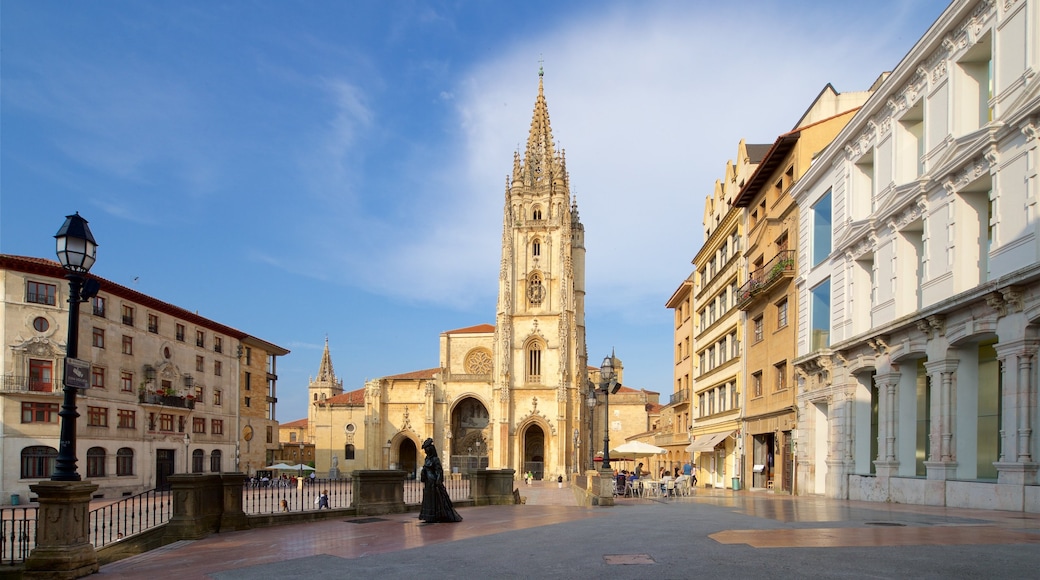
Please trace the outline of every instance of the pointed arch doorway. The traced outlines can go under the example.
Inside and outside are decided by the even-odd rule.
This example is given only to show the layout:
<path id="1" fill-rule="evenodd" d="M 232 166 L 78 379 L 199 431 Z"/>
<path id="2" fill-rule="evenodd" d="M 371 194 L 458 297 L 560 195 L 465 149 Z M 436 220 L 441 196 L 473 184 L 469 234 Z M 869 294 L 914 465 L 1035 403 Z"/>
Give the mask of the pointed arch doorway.
<path id="1" fill-rule="evenodd" d="M 541 427 L 535 424 L 533 424 L 525 428 L 522 441 L 523 473 L 531 472 L 536 480 L 540 480 L 544 478 L 545 462 L 545 434 Z"/>
<path id="2" fill-rule="evenodd" d="M 399 468 L 407 473 L 406 479 L 415 479 L 418 477 L 417 472 L 417 449 L 414 441 L 407 438 L 401 441 L 398 452 L 399 458 Z"/>

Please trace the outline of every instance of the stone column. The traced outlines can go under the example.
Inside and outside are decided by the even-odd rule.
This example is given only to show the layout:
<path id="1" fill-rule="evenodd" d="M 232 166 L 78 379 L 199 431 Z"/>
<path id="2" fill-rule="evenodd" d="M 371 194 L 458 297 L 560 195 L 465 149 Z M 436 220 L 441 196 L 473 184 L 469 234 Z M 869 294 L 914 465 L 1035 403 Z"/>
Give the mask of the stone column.
<path id="1" fill-rule="evenodd" d="M 1002 392 L 1002 403 L 1001 458 L 996 464 L 999 484 L 1030 485 L 1038 483 L 1038 464 L 1032 454 L 1033 443 L 1032 424 L 1037 402 L 1037 384 L 1035 378 L 1035 362 L 1039 341 L 1027 339 L 996 344 L 997 355 L 1003 371 Z"/>
<path id="2" fill-rule="evenodd" d="M 874 462 L 876 474 L 881 477 L 890 477 L 897 474 L 899 465 L 897 450 L 898 416 L 897 411 L 897 390 L 902 374 L 898 372 L 876 373 L 874 379 L 878 389 L 879 424 L 878 431 L 878 456 Z"/>
<path id="3" fill-rule="evenodd" d="M 947 480 L 955 477 L 957 465 L 953 434 L 955 426 L 956 412 L 956 393 L 954 387 L 955 372 L 959 361 L 955 359 L 947 359 L 925 363 L 925 367 L 932 380 L 933 388 L 931 415 L 931 436 L 929 458 L 925 463 L 928 480 Z M 934 389 L 936 383 L 940 386 Z"/>
<path id="4" fill-rule="evenodd" d="M 22 577 L 37 579 L 69 579 L 82 577 L 98 572 L 99 566 L 95 550 L 89 539 L 89 505 L 92 494 L 99 486 L 87 481 L 43 481 L 28 487 L 38 496 L 39 504 L 37 538 L 35 547 L 25 562 L 25 567 Z"/>

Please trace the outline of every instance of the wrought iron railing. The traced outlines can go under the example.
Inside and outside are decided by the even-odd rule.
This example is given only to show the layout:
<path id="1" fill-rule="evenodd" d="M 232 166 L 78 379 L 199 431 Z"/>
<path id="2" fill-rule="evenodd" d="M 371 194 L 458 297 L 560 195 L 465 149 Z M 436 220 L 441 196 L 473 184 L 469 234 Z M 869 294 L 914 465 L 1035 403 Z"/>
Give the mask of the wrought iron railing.
<path id="1" fill-rule="evenodd" d="M 57 392 L 55 383 L 51 381 L 46 381 L 36 377 L 15 375 L 4 375 L 0 381 L 0 391 L 5 392 L 27 392 L 46 393 Z"/>
<path id="2" fill-rule="evenodd" d="M 685 402 L 689 399 L 689 394 L 688 390 L 684 389 L 673 393 L 670 397 L 670 404 L 673 404 Z"/>
<path id="3" fill-rule="evenodd" d="M 196 400 L 193 396 L 166 395 L 159 393 L 143 392 L 139 394 L 139 402 L 145 404 L 153 404 L 177 408 L 194 409 Z"/>
<path id="4" fill-rule="evenodd" d="M 38 507 L 32 506 L 25 507 L 10 507 L 0 508 L 0 564 L 8 565 L 24 561 L 35 546 L 38 514 Z"/>
<path id="5" fill-rule="evenodd" d="M 770 286 L 772 282 L 787 274 L 793 274 L 795 270 L 795 250 L 785 250 L 780 252 L 764 265 L 752 271 L 749 276 L 749 280 L 738 290 L 737 305 L 742 306 L 749 302 L 761 291 Z"/>
<path id="6" fill-rule="evenodd" d="M 168 491 L 150 490 L 92 510 L 89 512 L 90 540 L 94 547 L 98 548 L 167 523 L 173 514 L 172 494 Z"/>
<path id="7" fill-rule="evenodd" d="M 329 479 L 317 478 L 313 480 L 304 476 L 302 490 L 296 478 L 276 479 L 265 482 L 256 478 L 245 480 L 243 496 L 243 511 L 248 514 L 263 514 L 290 511 L 313 511 L 319 508 L 317 501 L 318 495 L 324 491 L 329 496 L 329 507 L 334 508 L 350 507 L 352 500 L 352 479 Z"/>

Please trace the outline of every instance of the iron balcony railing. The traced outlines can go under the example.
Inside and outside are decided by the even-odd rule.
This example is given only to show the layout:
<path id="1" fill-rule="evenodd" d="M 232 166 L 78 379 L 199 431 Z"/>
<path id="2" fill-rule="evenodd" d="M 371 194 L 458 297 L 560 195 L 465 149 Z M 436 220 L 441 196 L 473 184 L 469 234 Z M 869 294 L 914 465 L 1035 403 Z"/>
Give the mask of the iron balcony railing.
<path id="1" fill-rule="evenodd" d="M 674 404 L 681 403 L 685 402 L 689 400 L 689 393 L 686 389 L 673 393 L 670 397 L 670 404 Z"/>
<path id="2" fill-rule="evenodd" d="M 143 392 L 139 394 L 139 402 L 143 404 L 151 404 L 177 408 L 194 409 L 196 400 L 193 396 L 168 395 L 159 393 Z"/>
<path id="3" fill-rule="evenodd" d="M 21 392 L 48 393 L 59 392 L 58 385 L 48 380 L 43 380 L 37 377 L 13 375 L 4 375 L 0 380 L 0 392 Z"/>
<path id="4" fill-rule="evenodd" d="M 758 294 L 770 288 L 780 279 L 795 275 L 795 250 L 786 250 L 780 252 L 767 263 L 761 267 L 754 270 L 750 273 L 749 280 L 738 290 L 737 305 L 742 309 L 752 302 Z"/>

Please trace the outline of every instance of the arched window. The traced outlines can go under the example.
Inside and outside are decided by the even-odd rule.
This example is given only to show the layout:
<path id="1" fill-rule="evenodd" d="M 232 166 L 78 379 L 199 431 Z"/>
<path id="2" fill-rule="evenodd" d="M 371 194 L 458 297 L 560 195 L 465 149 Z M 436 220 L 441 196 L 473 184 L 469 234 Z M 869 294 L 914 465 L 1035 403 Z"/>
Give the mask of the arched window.
<path id="1" fill-rule="evenodd" d="M 536 257 L 540 256 L 540 248 L 541 244 L 539 239 L 535 239 L 532 243 L 532 256 Z"/>
<path id="2" fill-rule="evenodd" d="M 220 450 L 212 450 L 210 457 L 210 471 L 214 473 L 220 473 L 222 470 L 222 454 Z"/>
<path id="3" fill-rule="evenodd" d="M 23 449 L 21 453 L 21 479 L 49 478 L 52 474 L 55 467 L 57 452 L 54 448 L 46 446 L 31 446 Z"/>
<path id="4" fill-rule="evenodd" d="M 345 460 L 355 460 L 355 446 L 352 444 L 346 444 L 344 450 L 344 456 Z"/>
<path id="5" fill-rule="evenodd" d="M 202 473 L 204 469 L 204 463 L 205 455 L 204 451 L 200 449 L 196 449 L 196 450 L 192 452 L 192 473 Z"/>
<path id="6" fill-rule="evenodd" d="M 133 449 L 124 447 L 119 449 L 117 452 L 116 463 L 117 476 L 132 476 L 134 473 L 134 453 Z"/>
<path id="7" fill-rule="evenodd" d="M 542 345 L 537 341 L 533 341 L 528 345 L 527 352 L 527 371 L 526 382 L 531 383 L 541 383 L 541 371 Z"/>
<path id="8" fill-rule="evenodd" d="M 527 296 L 530 303 L 534 305 L 541 304 L 544 298 L 545 293 L 545 289 L 542 283 L 541 275 L 537 273 L 532 273 L 528 281 Z"/>
<path id="9" fill-rule="evenodd" d="M 106 453 L 104 448 L 98 447 L 92 447 L 87 450 L 87 460 L 86 473 L 87 477 L 105 477 L 105 471 Z"/>
<path id="10" fill-rule="evenodd" d="M 540 207 L 539 206 L 535 206 L 532 211 L 532 220 L 542 220 L 542 211 Z"/>

